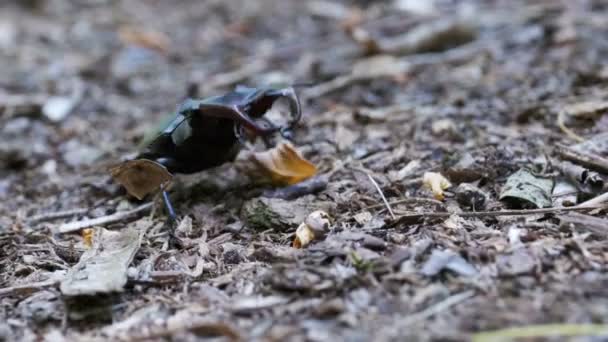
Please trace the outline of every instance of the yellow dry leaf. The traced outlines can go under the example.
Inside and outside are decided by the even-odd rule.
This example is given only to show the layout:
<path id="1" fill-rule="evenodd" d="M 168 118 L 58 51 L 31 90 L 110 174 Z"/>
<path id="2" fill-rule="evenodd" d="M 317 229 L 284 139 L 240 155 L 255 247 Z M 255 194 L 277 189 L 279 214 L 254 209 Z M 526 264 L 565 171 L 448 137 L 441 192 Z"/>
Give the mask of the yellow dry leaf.
<path id="1" fill-rule="evenodd" d="M 124 162 L 110 169 L 111 176 L 126 189 L 129 194 L 141 200 L 148 194 L 159 190 L 172 179 L 172 176 L 163 165 L 153 161 L 144 159 L 138 159 Z"/>
<path id="2" fill-rule="evenodd" d="M 330 229 L 331 223 L 329 215 L 320 209 L 309 214 L 305 221 L 297 228 L 293 245 L 294 248 L 303 248 L 310 244 L 314 239 L 323 238 Z"/>
<path id="3" fill-rule="evenodd" d="M 423 183 L 426 187 L 430 188 L 436 200 L 444 200 L 444 190 L 450 187 L 451 183 L 444 176 L 439 173 L 433 172 L 426 172 L 423 176 Z"/>
<path id="4" fill-rule="evenodd" d="M 304 159 L 294 146 L 287 142 L 282 142 L 278 145 L 270 150 L 253 154 L 252 159 L 268 176 L 274 184 L 283 185 L 292 185 L 300 182 L 315 175 L 317 171 L 315 165 Z"/>
<path id="5" fill-rule="evenodd" d="M 93 244 L 94 229 L 92 228 L 86 228 L 81 231 L 81 236 L 82 234 L 84 244 L 87 248 L 91 248 Z"/>

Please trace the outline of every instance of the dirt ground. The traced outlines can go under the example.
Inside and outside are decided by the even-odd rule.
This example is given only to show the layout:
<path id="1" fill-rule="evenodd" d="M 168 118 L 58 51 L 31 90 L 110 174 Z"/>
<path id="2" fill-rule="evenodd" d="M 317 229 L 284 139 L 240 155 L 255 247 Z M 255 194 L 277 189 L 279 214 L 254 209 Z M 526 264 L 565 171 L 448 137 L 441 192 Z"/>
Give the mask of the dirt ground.
<path id="1" fill-rule="evenodd" d="M 608 222 L 602 202 L 608 165 L 608 79 L 608 4 L 603 1 L 406 1 L 204 1 L 33 0 L 1 2 L 0 13 L 0 341 L 127 340 L 255 340 L 370 341 L 467 340 L 479 332 L 526 325 L 555 323 L 608 324 Z M 176 233 L 182 244 L 170 244 L 168 220 L 158 195 L 139 201 L 129 196 L 109 175 L 107 168 L 134 155 L 141 140 L 187 97 L 203 98 L 224 93 L 239 85 L 258 85 L 311 83 L 297 88 L 304 115 L 295 132 L 294 144 L 319 170 L 313 184 L 284 200 L 284 189 L 261 183 L 247 171 L 247 157 L 195 175 L 176 176 L 170 193 L 180 220 Z M 91 251 L 112 253 L 119 248 L 129 263 L 84 278 L 110 282 L 123 277 L 127 282 L 109 293 L 75 296 L 67 287 L 65 277 L 77 277 Z M 308 214 L 318 208 L 327 212 L 332 220 L 327 232 L 302 249 L 292 248 L 295 230 Z M 84 231 L 60 232 L 66 223 L 101 218 L 135 209 L 135 213 Z M 425 186 L 429 171 L 443 175 L 452 183 L 442 197 Z M 593 209 L 558 211 L 550 208 L 577 205 L 594 198 Z M 102 233 L 119 242 L 100 247 Z M 527 181 L 518 181 L 517 170 L 526 173 Z M 512 215 L 491 213 L 510 209 Z"/>

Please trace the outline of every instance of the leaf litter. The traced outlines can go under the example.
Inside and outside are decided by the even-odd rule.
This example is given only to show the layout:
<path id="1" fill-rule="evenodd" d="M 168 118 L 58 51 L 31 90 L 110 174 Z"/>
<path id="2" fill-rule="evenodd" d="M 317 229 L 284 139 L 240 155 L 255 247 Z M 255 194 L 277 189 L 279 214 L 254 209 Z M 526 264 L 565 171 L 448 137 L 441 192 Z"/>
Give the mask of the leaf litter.
<path id="1" fill-rule="evenodd" d="M 178 6 L 161 2 L 147 5 L 121 4 L 122 13 L 102 0 L 86 6 L 64 1 L 3 4 L 1 13 L 10 18 L 0 24 L 0 42 L 5 50 L 0 89 L 0 336 L 8 340 L 47 339 L 88 340 L 113 338 L 126 340 L 222 338 L 232 340 L 466 340 L 488 330 L 491 336 L 606 335 L 606 216 L 608 163 L 605 105 L 606 70 L 603 20 L 607 13 L 600 1 L 561 3 L 487 3 L 469 0 L 461 2 L 430 1 L 426 7 L 402 0 L 384 4 L 355 2 L 263 2 L 252 7 L 231 1 L 216 4 L 188 1 Z M 103 171 L 132 152 L 148 131 L 184 97 L 204 98 L 225 93 L 238 84 L 261 86 L 271 83 L 294 84 L 312 82 L 312 86 L 295 87 L 302 100 L 303 118 L 290 144 L 263 152 L 258 163 L 246 151 L 234 162 L 196 175 L 171 177 L 161 170 L 145 179 L 127 167 L 123 183 L 135 184 L 127 194 Z M 304 248 L 292 248 L 298 229 L 317 209 L 332 215 L 331 229 L 318 235 Z M 172 199 L 180 216 L 173 237 L 154 194 L 170 179 Z M 61 291 L 67 278 L 91 292 L 105 292 L 89 296 L 63 296 Z M 426 173 L 442 175 L 452 187 L 437 182 L 432 192 L 423 184 Z M 146 234 L 134 234 L 133 227 L 149 221 Z M 64 20 L 66 10 L 80 18 L 76 21 Z M 159 22 L 156 13 L 172 13 Z M 92 231 L 92 248 L 85 246 Z"/>

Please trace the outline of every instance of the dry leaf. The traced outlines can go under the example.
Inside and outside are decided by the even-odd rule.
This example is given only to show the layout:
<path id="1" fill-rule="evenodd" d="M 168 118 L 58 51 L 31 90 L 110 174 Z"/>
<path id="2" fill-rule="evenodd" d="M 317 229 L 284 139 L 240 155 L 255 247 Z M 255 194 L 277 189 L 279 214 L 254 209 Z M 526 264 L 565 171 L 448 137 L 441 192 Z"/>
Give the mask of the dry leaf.
<path id="1" fill-rule="evenodd" d="M 450 187 L 451 183 L 444 176 L 439 173 L 433 172 L 426 172 L 423 176 L 423 183 L 426 187 L 430 188 L 436 200 L 444 200 L 444 190 Z"/>
<path id="2" fill-rule="evenodd" d="M 83 239 L 84 244 L 87 248 L 91 248 L 93 244 L 93 240 L 94 232 L 95 232 L 93 228 L 86 228 L 85 230 L 84 228 L 81 232 Z"/>
<path id="3" fill-rule="evenodd" d="M 129 194 L 141 200 L 148 194 L 157 191 L 172 179 L 172 176 L 165 167 L 158 163 L 150 160 L 142 159 L 138 159 L 124 162 L 110 169 L 111 176 L 126 189 Z"/>
<path id="4" fill-rule="evenodd" d="M 269 177 L 273 183 L 283 185 L 292 185 L 300 182 L 315 175 L 317 171 L 316 167 L 311 163 L 303 158 L 297 150 L 289 142 L 282 142 L 276 147 L 266 151 L 253 154 L 252 159 Z"/>
<path id="5" fill-rule="evenodd" d="M 297 228 L 293 245 L 294 248 L 304 248 L 315 239 L 323 238 L 330 229 L 331 223 L 329 215 L 320 209 L 309 214 L 305 221 Z"/>
<path id="6" fill-rule="evenodd" d="M 531 205 L 536 208 L 543 208 L 552 206 L 552 198 L 551 196 L 554 185 L 553 179 L 538 176 L 526 169 L 522 169 L 509 176 L 506 183 L 501 191 L 499 199 L 508 201 L 513 205 L 517 207 L 525 207 Z"/>

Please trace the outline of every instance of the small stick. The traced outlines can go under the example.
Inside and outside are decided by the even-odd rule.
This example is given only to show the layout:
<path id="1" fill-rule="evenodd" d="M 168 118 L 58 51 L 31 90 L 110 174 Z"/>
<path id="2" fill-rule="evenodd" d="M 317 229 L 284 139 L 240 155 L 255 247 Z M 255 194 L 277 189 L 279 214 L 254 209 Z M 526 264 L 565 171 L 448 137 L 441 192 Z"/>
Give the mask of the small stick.
<path id="1" fill-rule="evenodd" d="M 445 207 L 445 204 L 440 201 L 434 199 L 426 198 L 412 197 L 410 198 L 405 198 L 398 200 L 389 202 L 390 205 L 402 204 L 405 203 L 417 203 L 432 204 L 436 206 Z M 377 204 L 375 205 L 368 206 L 362 209 L 365 209 L 363 210 L 376 209 L 385 206 L 381 204 Z"/>
<path id="2" fill-rule="evenodd" d="M 600 209 L 604 209 L 608 207 L 607 205 L 586 206 L 579 205 L 572 207 L 550 208 L 515 210 L 485 211 L 469 212 L 448 212 L 430 213 L 408 214 L 400 216 L 393 224 L 399 223 L 401 221 L 411 219 L 410 220 L 428 218 L 444 218 L 454 215 L 462 217 L 485 217 L 508 216 L 543 214 L 560 212 L 577 211 Z"/>
<path id="3" fill-rule="evenodd" d="M 563 110 L 558 113 L 557 122 L 558 125 L 561 130 L 568 136 L 572 139 L 578 142 L 582 142 L 585 140 L 584 139 L 575 133 L 565 125 L 565 118 L 566 114 Z"/>
<path id="4" fill-rule="evenodd" d="M 382 199 L 392 218 L 394 221 L 396 218 L 396 217 L 390 205 L 382 191 L 377 183 L 370 174 L 367 174 L 368 177 L 375 187 L 379 193 Z"/>
<path id="5" fill-rule="evenodd" d="M 35 223 L 53 220 L 72 216 L 85 214 L 91 209 L 85 208 L 75 208 L 77 209 L 72 209 L 61 211 L 45 213 L 40 214 L 32 216 L 28 221 L 30 223 Z"/>
<path id="6" fill-rule="evenodd" d="M 67 233 L 81 230 L 82 229 L 90 227 L 95 226 L 113 223 L 121 221 L 133 215 L 138 213 L 150 209 L 153 205 L 153 201 L 139 206 L 131 210 L 123 211 L 118 212 L 111 215 L 90 219 L 83 220 L 66 223 L 60 226 L 58 230 L 59 233 Z"/>
<path id="7" fill-rule="evenodd" d="M 51 279 L 53 280 L 48 280 L 39 282 L 26 284 L 16 285 L 4 288 L 0 288 L 0 298 L 4 296 L 11 295 L 15 293 L 24 292 L 32 292 L 56 285 L 60 281 L 56 279 Z"/>
<path id="8" fill-rule="evenodd" d="M 608 192 L 598 196 L 579 204 L 574 207 L 581 207 L 596 206 L 608 201 Z"/>
<path id="9" fill-rule="evenodd" d="M 598 155 L 591 154 L 579 151 L 563 145 L 557 145 L 556 152 L 564 159 L 569 160 L 576 163 L 591 169 L 593 169 L 602 173 L 608 173 L 608 159 L 602 157 Z"/>

